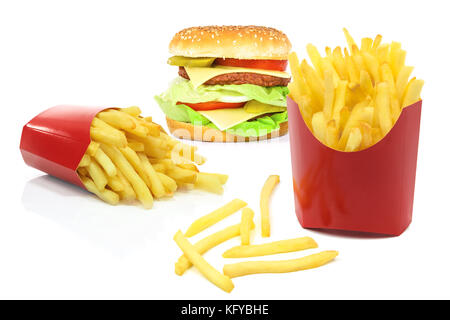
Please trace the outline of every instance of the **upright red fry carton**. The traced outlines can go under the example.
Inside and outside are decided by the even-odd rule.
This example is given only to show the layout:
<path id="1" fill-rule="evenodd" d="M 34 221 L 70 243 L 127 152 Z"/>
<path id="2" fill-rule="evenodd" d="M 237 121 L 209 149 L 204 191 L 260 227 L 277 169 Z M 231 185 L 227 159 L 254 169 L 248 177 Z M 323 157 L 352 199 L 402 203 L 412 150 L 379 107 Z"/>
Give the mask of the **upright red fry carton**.
<path id="1" fill-rule="evenodd" d="M 93 119 L 97 113 L 105 109 L 105 107 L 92 107 L 68 105 L 59 105 L 46 110 L 38 115 L 26 124 L 23 128 L 20 145 L 22 156 L 26 164 L 37 169 L 81 187 L 85 188 L 78 176 L 76 170 L 90 142 L 90 126 Z"/>
<path id="2" fill-rule="evenodd" d="M 306 125 L 297 104 L 288 97 L 288 114 L 294 193 L 296 214 L 301 225 L 305 228 L 333 229 L 376 233 L 398 236 L 411 224 L 412 216 L 422 100 L 405 108 L 391 131 L 380 141 L 368 149 L 356 152 L 341 152 L 328 147 L 317 140 Z"/>

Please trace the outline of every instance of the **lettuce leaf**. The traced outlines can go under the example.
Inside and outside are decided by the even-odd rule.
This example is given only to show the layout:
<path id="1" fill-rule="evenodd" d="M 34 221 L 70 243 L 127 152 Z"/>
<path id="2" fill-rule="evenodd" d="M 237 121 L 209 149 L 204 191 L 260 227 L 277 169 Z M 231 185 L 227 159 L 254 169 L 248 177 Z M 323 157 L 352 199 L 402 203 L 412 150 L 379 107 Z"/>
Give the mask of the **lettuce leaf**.
<path id="1" fill-rule="evenodd" d="M 221 98 L 226 97 L 243 97 L 249 98 L 246 100 L 256 100 L 268 104 L 278 106 L 286 106 L 286 97 L 289 92 L 288 88 L 283 86 L 267 87 L 258 86 L 250 84 L 234 85 L 202 85 L 195 89 L 190 81 L 180 77 L 177 77 L 171 84 L 169 88 L 161 97 L 163 100 L 170 101 L 174 103 L 181 101 L 189 103 L 196 103 L 212 101 L 220 101 Z"/>
<path id="2" fill-rule="evenodd" d="M 229 133 L 245 137 L 255 137 L 264 135 L 279 129 L 280 124 L 288 120 L 287 115 L 287 111 L 276 113 L 270 115 L 264 116 L 244 122 L 226 130 Z M 158 103 L 166 116 L 174 120 L 184 122 L 191 123 L 195 125 L 207 126 L 219 130 L 214 124 L 205 117 L 191 108 L 183 104 L 177 105 L 163 99 L 159 95 L 154 98 Z"/>

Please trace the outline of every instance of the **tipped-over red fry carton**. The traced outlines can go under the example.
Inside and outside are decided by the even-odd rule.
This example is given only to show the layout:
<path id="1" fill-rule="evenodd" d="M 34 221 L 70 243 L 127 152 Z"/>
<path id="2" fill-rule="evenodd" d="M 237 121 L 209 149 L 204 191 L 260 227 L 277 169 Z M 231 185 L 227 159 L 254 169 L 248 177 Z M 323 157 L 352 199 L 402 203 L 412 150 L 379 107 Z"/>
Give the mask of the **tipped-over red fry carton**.
<path id="1" fill-rule="evenodd" d="M 46 110 L 38 115 L 26 124 L 23 128 L 20 146 L 21 153 L 26 164 L 37 169 L 81 187 L 85 188 L 78 176 L 76 170 L 90 142 L 90 126 L 93 119 L 97 113 L 107 108 L 104 107 L 91 107 L 68 105 L 59 105 Z"/>
<path id="2" fill-rule="evenodd" d="M 417 157 L 422 101 L 405 108 L 393 128 L 381 141 L 369 148 L 358 152 L 344 152 L 333 150 L 317 140 L 304 122 L 298 106 L 293 100 L 288 97 L 288 116 L 295 204 L 296 214 L 301 225 L 305 228 L 332 229 L 376 233 L 399 236 L 408 227 L 412 219 Z"/>

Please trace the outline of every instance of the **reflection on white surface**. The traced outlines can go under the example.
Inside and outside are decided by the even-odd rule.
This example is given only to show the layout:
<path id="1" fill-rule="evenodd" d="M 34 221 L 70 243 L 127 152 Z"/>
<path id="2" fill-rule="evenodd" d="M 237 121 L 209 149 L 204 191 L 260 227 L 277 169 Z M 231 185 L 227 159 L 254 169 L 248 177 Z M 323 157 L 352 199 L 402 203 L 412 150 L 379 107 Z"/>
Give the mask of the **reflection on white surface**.
<path id="1" fill-rule="evenodd" d="M 78 187 L 65 182 L 51 176 L 45 175 L 31 180 L 26 184 L 22 196 L 22 202 L 25 209 L 38 214 L 55 222 L 59 225 L 74 232 L 87 239 L 95 245 L 106 249 L 117 255 L 126 255 L 137 249 L 148 245 L 152 240 L 161 236 L 167 237 L 167 234 L 161 235 L 160 231 L 165 229 L 160 223 L 166 224 L 170 216 L 160 210 L 146 210 L 139 206 L 127 205 L 110 206 L 104 203 L 88 192 Z M 170 208 L 170 200 L 164 202 Z M 189 203 L 184 210 L 189 210 Z"/>

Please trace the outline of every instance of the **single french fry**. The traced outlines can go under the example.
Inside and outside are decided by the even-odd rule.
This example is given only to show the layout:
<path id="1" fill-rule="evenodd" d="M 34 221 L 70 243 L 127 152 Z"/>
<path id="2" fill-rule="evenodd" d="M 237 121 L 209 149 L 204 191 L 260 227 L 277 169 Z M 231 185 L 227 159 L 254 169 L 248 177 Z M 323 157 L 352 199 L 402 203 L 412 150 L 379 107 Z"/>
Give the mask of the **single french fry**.
<path id="1" fill-rule="evenodd" d="M 252 226 L 254 226 L 253 219 L 254 215 L 254 211 L 251 209 L 247 207 L 246 207 L 242 209 L 241 219 L 240 230 L 241 241 L 241 245 L 249 245 L 250 243 L 250 231 L 252 230 Z"/>
<path id="2" fill-rule="evenodd" d="M 231 278 L 252 274 L 265 273 L 284 273 L 316 268 L 326 264 L 333 260 L 338 255 L 338 251 L 325 251 L 297 259 L 276 261 L 251 261 L 225 265 L 223 269 L 224 274 Z"/>
<path id="3" fill-rule="evenodd" d="M 346 28 L 343 28 L 344 33 L 348 46 L 349 49 L 353 50 L 352 48 L 357 45 L 356 44 L 356 43 Z"/>
<path id="4" fill-rule="evenodd" d="M 303 237 L 294 239 L 284 240 L 269 243 L 256 245 L 243 245 L 234 247 L 224 252 L 223 255 L 224 258 L 238 258 L 251 257 L 271 255 L 275 254 L 292 252 L 315 248 L 319 247 L 317 244 L 311 237 Z"/>
<path id="5" fill-rule="evenodd" d="M 85 177 L 81 177 L 81 179 L 84 185 L 89 192 L 93 193 L 102 200 L 112 205 L 116 205 L 119 201 L 119 197 L 116 193 L 112 191 L 107 189 L 99 190 L 94 182 L 89 178 Z"/>
<path id="6" fill-rule="evenodd" d="M 419 80 L 415 79 L 417 80 L 413 80 L 406 90 L 402 105 L 402 108 L 406 107 L 420 100 L 420 96 L 422 88 L 423 88 L 424 82 L 423 80 Z"/>
<path id="7" fill-rule="evenodd" d="M 341 111 L 344 107 L 345 105 L 345 101 L 348 83 L 347 81 L 339 81 L 336 89 L 335 98 L 333 109 L 333 118 L 336 122 L 336 124 L 340 124 L 340 117 Z"/>
<path id="8" fill-rule="evenodd" d="M 241 224 L 238 224 L 231 226 L 210 235 L 206 237 L 194 244 L 194 248 L 199 254 L 203 254 L 214 247 L 228 240 L 240 235 Z M 189 269 L 192 265 L 188 258 L 184 255 L 182 255 L 175 264 L 175 273 L 181 276 L 185 271 Z M 252 221 L 251 228 L 252 229 L 256 228 Z"/>
<path id="9" fill-rule="evenodd" d="M 223 189 L 222 184 L 219 178 L 211 175 L 206 175 L 202 173 L 198 173 L 197 175 L 197 179 L 195 182 L 195 188 L 199 189 L 218 194 L 223 194 Z"/>
<path id="10" fill-rule="evenodd" d="M 324 103 L 323 112 L 324 116 L 327 121 L 330 120 L 333 114 L 333 109 L 335 94 L 335 89 L 332 72 L 328 69 L 327 69 L 325 70 L 324 71 Z"/>
<path id="11" fill-rule="evenodd" d="M 106 185 L 108 181 L 107 177 L 104 172 L 96 161 L 91 161 L 87 167 L 86 167 L 89 174 L 96 186 L 100 191 L 104 190 Z"/>
<path id="12" fill-rule="evenodd" d="M 351 152 L 356 151 L 360 148 L 362 140 L 362 135 L 360 129 L 355 127 L 350 130 L 350 132 L 345 149 L 346 152 Z"/>
<path id="13" fill-rule="evenodd" d="M 91 160 L 90 156 L 88 154 L 84 154 L 78 165 L 79 169 L 81 167 L 86 167 L 90 164 Z"/>
<path id="14" fill-rule="evenodd" d="M 389 132 L 393 125 L 391 112 L 390 103 L 389 87 L 387 83 L 383 82 L 377 85 L 376 92 L 376 97 L 375 101 L 377 113 L 377 116 L 379 123 L 383 136 L 384 136 Z"/>
<path id="15" fill-rule="evenodd" d="M 270 237 L 270 220 L 269 207 L 270 197 L 275 187 L 280 181 L 280 177 L 277 175 L 270 175 L 267 179 L 261 191 L 260 198 L 261 222 L 261 229 L 262 237 Z"/>
<path id="16" fill-rule="evenodd" d="M 131 164 L 127 160 L 123 154 L 117 148 L 103 144 L 101 144 L 101 148 L 110 158 L 113 162 L 120 170 L 132 186 L 139 200 L 145 208 L 151 208 L 153 204 L 153 198 L 150 191 L 145 183 L 141 178 L 136 172 Z"/>
<path id="17" fill-rule="evenodd" d="M 373 41 L 373 39 L 369 38 L 362 38 L 361 41 L 361 51 L 364 52 L 369 52 L 372 47 Z"/>
<path id="18" fill-rule="evenodd" d="M 127 201 L 131 201 L 136 199 L 136 194 L 132 187 L 130 183 L 119 169 L 117 169 L 117 177 L 122 185 L 123 186 L 123 190 L 118 192 L 120 196 L 121 199 Z"/>
<path id="19" fill-rule="evenodd" d="M 367 52 L 363 52 L 362 55 L 365 64 L 375 84 L 376 83 L 380 81 L 380 79 L 379 62 L 375 56 Z"/>
<path id="20" fill-rule="evenodd" d="M 94 157 L 99 164 L 101 166 L 108 176 L 112 177 L 117 175 L 117 171 L 115 166 L 109 157 L 100 149 L 99 148 L 96 152 Z"/>
<path id="21" fill-rule="evenodd" d="M 224 275 L 217 270 L 213 267 L 196 251 L 194 246 L 183 235 L 181 231 L 179 231 L 174 235 L 174 240 L 177 244 L 184 254 L 195 267 L 212 283 L 226 292 L 230 292 L 233 290 L 234 286 L 230 278 Z"/>
<path id="22" fill-rule="evenodd" d="M 100 144 L 94 141 L 91 141 L 87 149 L 86 148 L 86 153 L 91 156 L 94 157 L 96 153 L 99 148 Z"/>
<path id="23" fill-rule="evenodd" d="M 146 174 L 147 175 L 150 182 L 150 189 L 155 197 L 158 198 L 163 197 L 165 194 L 165 188 L 158 175 L 152 166 L 147 157 L 144 153 L 139 152 L 137 154 L 140 160 L 143 169 Z"/>
<path id="24" fill-rule="evenodd" d="M 313 115 L 311 123 L 313 131 L 315 137 L 321 141 L 323 143 L 325 143 L 326 135 L 326 119 L 324 114 L 325 113 L 321 111 L 319 112 L 318 112 Z"/>
<path id="25" fill-rule="evenodd" d="M 322 65 L 322 58 L 318 50 L 314 45 L 310 44 L 308 44 L 306 48 L 307 50 L 308 55 L 311 61 L 311 62 L 315 69 L 319 74 L 323 74 Z"/>
<path id="26" fill-rule="evenodd" d="M 360 130 L 362 135 L 361 148 L 364 149 L 365 149 L 373 145 L 371 131 L 372 127 L 367 122 L 363 121 L 361 121 L 359 127 Z"/>
<path id="27" fill-rule="evenodd" d="M 398 75 L 396 81 L 397 96 L 400 101 L 403 101 L 403 99 L 408 82 L 410 76 L 414 68 L 409 66 L 403 66 L 400 70 Z"/>
<path id="28" fill-rule="evenodd" d="M 372 46 L 372 50 L 375 51 L 376 51 L 376 50 L 379 46 L 380 45 L 382 40 L 382 36 L 381 35 L 377 35 L 374 40 Z"/>
<path id="29" fill-rule="evenodd" d="M 144 168 L 139 157 L 136 152 L 129 147 L 128 146 L 125 148 L 119 148 L 119 150 L 126 159 L 132 166 L 141 179 L 144 181 L 148 188 L 150 188 L 152 184 L 152 183 L 148 175 L 146 170 Z"/>
<path id="30" fill-rule="evenodd" d="M 217 178 L 222 185 L 225 184 L 228 180 L 229 176 L 226 174 L 210 173 L 202 172 L 201 171 L 202 175 L 213 176 Z"/>
<path id="31" fill-rule="evenodd" d="M 363 92 L 367 95 L 373 95 L 373 89 L 374 91 L 373 84 L 371 78 L 369 74 L 366 70 L 362 70 L 360 74 L 360 85 Z"/>
<path id="32" fill-rule="evenodd" d="M 326 145 L 336 150 L 339 138 L 339 136 L 338 138 L 339 133 L 337 125 L 335 120 L 330 120 L 327 124 L 326 130 L 325 141 Z"/>
<path id="33" fill-rule="evenodd" d="M 185 235 L 186 237 L 190 237 L 195 235 L 220 221 L 239 210 L 247 205 L 247 203 L 239 199 L 234 199 L 225 205 L 202 217 L 193 222 L 186 232 Z"/>

